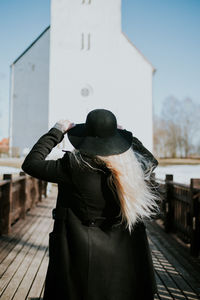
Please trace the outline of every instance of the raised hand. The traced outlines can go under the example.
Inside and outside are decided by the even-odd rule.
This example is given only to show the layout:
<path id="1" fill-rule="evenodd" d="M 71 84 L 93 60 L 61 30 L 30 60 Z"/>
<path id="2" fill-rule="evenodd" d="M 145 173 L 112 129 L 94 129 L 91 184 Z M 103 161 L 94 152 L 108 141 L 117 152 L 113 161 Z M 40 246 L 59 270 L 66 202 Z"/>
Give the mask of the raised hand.
<path id="1" fill-rule="evenodd" d="M 71 121 L 67 120 L 61 119 L 62 120 L 57 121 L 55 125 L 52 127 L 56 128 L 61 131 L 65 134 L 68 130 L 75 126 L 75 124 L 70 122 Z"/>

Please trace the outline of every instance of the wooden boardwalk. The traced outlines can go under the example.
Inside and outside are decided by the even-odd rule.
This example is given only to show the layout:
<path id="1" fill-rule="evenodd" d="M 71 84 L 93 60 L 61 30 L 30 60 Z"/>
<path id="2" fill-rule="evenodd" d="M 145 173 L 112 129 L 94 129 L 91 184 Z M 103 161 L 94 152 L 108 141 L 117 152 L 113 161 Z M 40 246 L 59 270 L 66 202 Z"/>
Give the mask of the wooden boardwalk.
<path id="1" fill-rule="evenodd" d="M 48 240 L 49 232 L 52 230 L 53 222 L 51 218 L 51 210 L 54 208 L 56 199 L 56 187 L 53 190 L 48 198 L 39 203 L 36 207 L 29 211 L 25 220 L 19 220 L 12 228 L 12 232 L 9 236 L 4 236 L 0 238 L 0 299 L 7 300 L 42 299 L 45 278 L 48 262 Z M 164 232 L 156 222 L 147 223 L 147 230 L 149 242 L 151 247 L 159 293 L 155 297 L 155 299 L 187 299 L 189 300 L 200 299 L 200 264 L 199 260 L 193 258 L 188 255 L 188 251 L 181 246 L 170 236 Z"/>

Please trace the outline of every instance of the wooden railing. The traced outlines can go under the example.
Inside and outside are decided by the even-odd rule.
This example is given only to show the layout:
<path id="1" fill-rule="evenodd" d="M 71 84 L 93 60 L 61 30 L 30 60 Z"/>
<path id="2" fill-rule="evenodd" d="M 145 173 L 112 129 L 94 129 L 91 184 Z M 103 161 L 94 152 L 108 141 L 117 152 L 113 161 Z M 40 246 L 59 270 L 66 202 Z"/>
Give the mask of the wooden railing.
<path id="1" fill-rule="evenodd" d="M 156 217 L 161 219 L 166 232 L 174 232 L 185 242 L 190 244 L 190 250 L 192 255 L 197 256 L 200 254 L 200 179 L 191 179 L 190 185 L 181 184 L 173 181 L 173 175 L 166 175 L 165 180 L 156 179 L 153 175 L 151 180 L 154 186 L 158 190 L 161 200 L 159 204 L 161 213 Z M 25 218 L 26 212 L 32 208 L 37 203 L 42 200 L 42 196 L 46 197 L 47 182 L 39 180 L 28 175 L 21 171 L 19 175 L 16 179 L 10 174 L 4 174 L 3 178 L 0 182 L 0 235 L 9 233 L 12 224 L 20 218 Z"/>
<path id="2" fill-rule="evenodd" d="M 42 200 L 42 196 L 46 197 L 46 192 L 47 182 L 39 180 L 28 175 L 21 171 L 18 177 L 14 178 L 12 174 L 3 174 L 3 180 L 0 180 L 0 235 L 4 234 L 8 234 L 10 232 L 11 226 L 14 222 L 20 218 L 25 218 L 26 212 L 32 208 L 36 203 Z"/>
<path id="3" fill-rule="evenodd" d="M 190 243 L 190 251 L 192 255 L 197 256 L 200 254 L 200 179 L 191 179 L 189 185 L 177 183 L 173 181 L 173 175 L 166 175 L 165 180 L 161 180 L 155 179 L 155 187 L 156 185 L 161 197 L 160 207 L 161 209 L 161 213 L 158 217 L 162 219 L 164 227 L 166 232 L 173 232 L 186 243 Z"/>

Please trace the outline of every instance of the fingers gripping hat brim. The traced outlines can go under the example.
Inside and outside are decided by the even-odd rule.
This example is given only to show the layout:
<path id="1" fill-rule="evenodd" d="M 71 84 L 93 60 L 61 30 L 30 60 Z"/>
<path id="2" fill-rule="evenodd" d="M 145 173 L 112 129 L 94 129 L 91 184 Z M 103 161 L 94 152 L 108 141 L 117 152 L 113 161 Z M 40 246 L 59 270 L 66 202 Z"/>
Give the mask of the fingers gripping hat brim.
<path id="1" fill-rule="evenodd" d="M 88 135 L 87 129 L 85 123 L 81 123 L 72 128 L 67 132 L 69 140 L 75 149 L 79 150 L 83 153 L 93 155 L 107 156 L 116 154 L 120 154 L 126 151 L 131 147 L 132 143 L 132 139 L 133 137 L 131 132 L 125 130 L 119 129 L 116 130 L 115 134 L 109 137 L 104 137 L 104 138 L 96 136 L 92 136 Z"/>

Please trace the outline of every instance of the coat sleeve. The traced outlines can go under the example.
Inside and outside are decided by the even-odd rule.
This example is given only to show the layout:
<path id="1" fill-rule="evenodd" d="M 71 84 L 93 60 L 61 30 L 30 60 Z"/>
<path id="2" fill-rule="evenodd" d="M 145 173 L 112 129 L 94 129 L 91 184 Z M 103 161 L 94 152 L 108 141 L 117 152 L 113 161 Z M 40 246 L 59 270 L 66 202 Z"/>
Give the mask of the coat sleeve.
<path id="1" fill-rule="evenodd" d="M 47 156 L 55 146 L 63 140 L 64 135 L 61 131 L 56 128 L 52 127 L 47 133 L 40 137 L 29 153 L 26 157 L 21 167 L 24 172 L 36 178 L 50 182 L 59 183 L 67 180 L 67 173 L 63 167 L 63 161 L 64 157 L 56 160 L 44 160 Z"/>
<path id="2" fill-rule="evenodd" d="M 152 171 L 158 166 L 158 162 L 151 152 L 147 149 L 144 146 L 141 142 L 140 140 L 135 137 L 133 137 L 132 146 L 132 148 L 138 160 L 141 164 L 142 168 L 145 172 Z"/>

